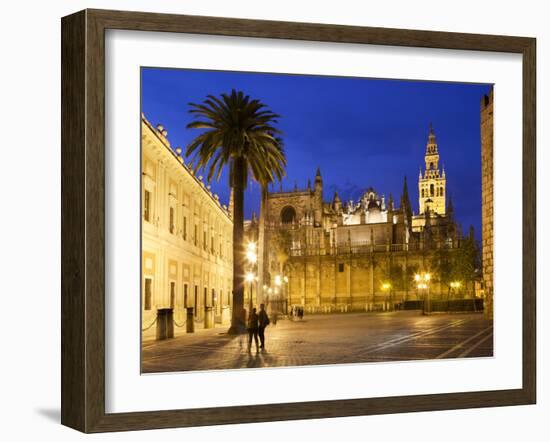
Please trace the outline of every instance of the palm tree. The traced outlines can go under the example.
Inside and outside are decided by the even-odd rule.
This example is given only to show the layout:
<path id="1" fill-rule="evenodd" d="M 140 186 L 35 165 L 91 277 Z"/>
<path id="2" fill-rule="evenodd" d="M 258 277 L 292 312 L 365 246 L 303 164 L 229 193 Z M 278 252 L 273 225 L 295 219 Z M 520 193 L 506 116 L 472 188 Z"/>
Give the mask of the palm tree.
<path id="1" fill-rule="evenodd" d="M 285 173 L 286 159 L 280 138 L 276 135 L 281 133 L 274 125 L 279 117 L 258 100 L 251 98 L 240 91 L 232 90 L 231 94 L 222 94 L 218 97 L 209 94 L 202 103 L 190 103 L 190 111 L 197 119 L 188 124 L 187 128 L 204 130 L 186 147 L 186 156 L 192 156 L 195 172 L 201 169 L 207 171 L 207 181 L 218 180 L 226 167 L 229 172 L 229 183 L 234 195 L 233 231 L 233 307 L 230 333 L 238 333 L 244 330 L 243 302 L 244 298 L 244 246 L 243 242 L 244 220 L 244 193 L 249 177 L 258 182 L 262 187 L 276 180 L 281 180 Z"/>

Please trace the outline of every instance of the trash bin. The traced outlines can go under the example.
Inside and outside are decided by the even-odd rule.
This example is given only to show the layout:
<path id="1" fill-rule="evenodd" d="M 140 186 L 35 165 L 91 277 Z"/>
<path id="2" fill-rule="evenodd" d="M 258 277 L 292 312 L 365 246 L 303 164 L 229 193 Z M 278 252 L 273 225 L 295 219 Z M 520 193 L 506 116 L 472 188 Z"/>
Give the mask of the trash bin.
<path id="1" fill-rule="evenodd" d="M 192 307 L 187 307 L 186 326 L 186 332 L 189 333 L 194 333 L 194 308 Z"/>

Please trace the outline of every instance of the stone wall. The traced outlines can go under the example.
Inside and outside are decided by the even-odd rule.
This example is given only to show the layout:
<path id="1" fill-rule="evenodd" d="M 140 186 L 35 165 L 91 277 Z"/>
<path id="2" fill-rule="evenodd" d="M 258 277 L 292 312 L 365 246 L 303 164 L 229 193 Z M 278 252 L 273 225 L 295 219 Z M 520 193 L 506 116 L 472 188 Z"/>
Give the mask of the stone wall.
<path id="1" fill-rule="evenodd" d="M 493 90 L 488 95 L 483 97 L 481 101 L 481 107 L 480 118 L 481 122 L 482 174 L 482 257 L 485 303 L 485 311 L 487 316 L 493 318 L 493 206 Z"/>
<path id="2" fill-rule="evenodd" d="M 404 252 L 376 253 L 371 254 L 337 255 L 326 255 L 291 257 L 285 265 L 285 272 L 288 276 L 289 282 L 285 295 L 289 306 L 298 305 L 305 306 L 306 312 L 368 311 L 389 309 L 391 303 L 399 303 L 406 300 L 423 299 L 424 293 L 418 291 L 413 280 L 415 272 L 428 268 L 432 257 L 418 252 Z M 430 285 L 430 299 L 446 299 L 447 290 L 434 279 Z M 390 266 L 401 268 L 400 282 L 389 276 Z M 391 279 L 393 286 L 391 292 L 383 289 L 383 284 Z"/>

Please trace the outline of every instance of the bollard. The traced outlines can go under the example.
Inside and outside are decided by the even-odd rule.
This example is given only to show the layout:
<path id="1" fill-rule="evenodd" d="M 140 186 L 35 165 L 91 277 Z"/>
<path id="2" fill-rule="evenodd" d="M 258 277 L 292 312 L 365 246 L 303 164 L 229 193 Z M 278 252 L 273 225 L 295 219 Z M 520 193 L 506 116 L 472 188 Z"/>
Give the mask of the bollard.
<path id="1" fill-rule="evenodd" d="M 174 323 L 173 310 L 172 308 L 169 308 L 165 309 L 166 313 L 165 312 L 166 318 L 166 337 L 169 338 L 174 338 Z"/>
<path id="2" fill-rule="evenodd" d="M 206 329 L 213 328 L 213 310 L 211 306 L 205 306 L 205 310 L 204 327 Z"/>
<path id="3" fill-rule="evenodd" d="M 186 332 L 189 333 L 194 333 L 194 308 L 192 307 L 187 307 L 186 324 Z"/>
<path id="4" fill-rule="evenodd" d="M 229 324 L 231 321 L 231 311 L 230 306 L 224 306 L 222 309 L 221 319 L 221 323 L 224 324 Z"/>
<path id="5" fill-rule="evenodd" d="M 156 340 L 162 340 L 166 339 L 166 332 L 167 334 L 166 325 L 166 317 L 165 310 L 163 309 L 158 309 L 157 312 L 156 338 Z"/>

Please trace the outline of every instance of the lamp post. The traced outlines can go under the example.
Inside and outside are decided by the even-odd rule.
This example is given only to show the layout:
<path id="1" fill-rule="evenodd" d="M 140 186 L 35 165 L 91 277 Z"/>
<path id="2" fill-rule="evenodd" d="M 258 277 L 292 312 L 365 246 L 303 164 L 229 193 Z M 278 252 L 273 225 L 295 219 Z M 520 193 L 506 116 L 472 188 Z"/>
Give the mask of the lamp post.
<path id="1" fill-rule="evenodd" d="M 425 290 L 424 295 L 423 314 L 429 314 L 430 312 L 429 286 L 429 282 L 431 278 L 430 273 L 423 272 L 419 274 L 415 274 L 415 280 L 417 284 L 417 289 Z"/>
<path id="2" fill-rule="evenodd" d="M 450 294 L 454 295 L 454 290 L 456 290 L 461 287 L 461 282 L 459 281 L 452 281 L 450 284 L 450 289 L 451 287 Z M 453 297 L 454 299 L 454 296 Z M 448 303 L 449 305 L 449 302 Z M 449 308 L 448 309 L 449 311 Z"/>
<path id="3" fill-rule="evenodd" d="M 279 294 L 281 290 L 282 282 L 282 277 L 279 275 L 275 275 L 274 279 L 275 287 L 275 294 L 277 295 L 276 298 L 278 301 L 277 311 L 280 307 L 279 305 L 279 301 L 280 299 Z"/>
<path id="4" fill-rule="evenodd" d="M 250 272 L 248 272 L 245 277 L 245 281 L 249 282 L 249 312 L 252 310 L 253 302 L 252 298 L 253 294 L 253 283 L 256 279 L 254 274 Z"/>
<path id="5" fill-rule="evenodd" d="M 391 287 L 392 289 L 391 283 L 387 282 L 383 282 L 381 287 L 382 291 L 386 294 L 386 298 L 387 298 L 389 292 L 390 298 L 390 304 L 391 302 Z"/>
<path id="6" fill-rule="evenodd" d="M 452 290 L 457 289 L 461 287 L 461 282 L 459 281 L 452 281 L 450 284 L 450 286 Z"/>
<path id="7" fill-rule="evenodd" d="M 288 314 L 288 296 L 289 294 L 288 290 L 288 286 L 289 280 L 287 276 L 285 276 L 283 277 L 284 287 L 284 314 Z"/>
<path id="8" fill-rule="evenodd" d="M 249 288 L 249 308 L 251 312 L 253 304 L 252 295 L 253 297 L 253 283 L 257 278 L 254 272 L 257 261 L 257 255 L 256 251 L 257 247 L 256 242 L 251 241 L 246 244 L 246 255 L 245 255 L 249 265 L 249 270 L 245 276 L 245 280 L 250 283 Z"/>

